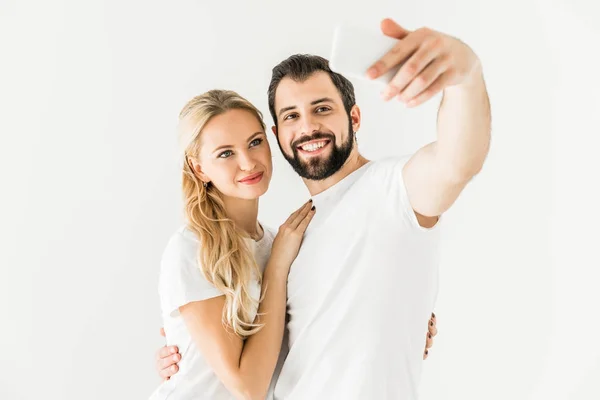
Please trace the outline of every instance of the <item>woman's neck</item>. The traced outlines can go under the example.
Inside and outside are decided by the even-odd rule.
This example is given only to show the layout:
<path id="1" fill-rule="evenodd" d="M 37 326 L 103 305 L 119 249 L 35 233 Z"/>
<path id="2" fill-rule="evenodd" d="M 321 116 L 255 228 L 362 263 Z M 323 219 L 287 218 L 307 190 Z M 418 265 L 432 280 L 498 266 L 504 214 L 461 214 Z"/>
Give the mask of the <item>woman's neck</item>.
<path id="1" fill-rule="evenodd" d="M 224 196 L 224 203 L 227 216 L 235 223 L 237 227 L 257 241 L 262 235 L 257 219 L 258 213 L 258 207 L 259 203 L 258 199 L 249 200 Z"/>

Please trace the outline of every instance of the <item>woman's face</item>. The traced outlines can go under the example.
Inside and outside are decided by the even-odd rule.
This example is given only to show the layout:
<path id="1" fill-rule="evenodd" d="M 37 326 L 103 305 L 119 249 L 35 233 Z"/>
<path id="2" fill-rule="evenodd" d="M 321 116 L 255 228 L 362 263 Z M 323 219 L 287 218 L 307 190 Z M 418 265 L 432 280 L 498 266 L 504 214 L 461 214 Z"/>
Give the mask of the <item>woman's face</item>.
<path id="1" fill-rule="evenodd" d="M 198 155 L 197 163 L 193 162 L 195 171 L 200 175 L 203 181 L 210 182 L 222 193 L 226 196 L 245 199 L 256 199 L 267 191 L 272 174 L 272 160 L 271 151 L 262 125 L 254 114 L 246 110 L 235 109 L 212 118 L 204 127 L 200 135 L 200 151 Z"/>

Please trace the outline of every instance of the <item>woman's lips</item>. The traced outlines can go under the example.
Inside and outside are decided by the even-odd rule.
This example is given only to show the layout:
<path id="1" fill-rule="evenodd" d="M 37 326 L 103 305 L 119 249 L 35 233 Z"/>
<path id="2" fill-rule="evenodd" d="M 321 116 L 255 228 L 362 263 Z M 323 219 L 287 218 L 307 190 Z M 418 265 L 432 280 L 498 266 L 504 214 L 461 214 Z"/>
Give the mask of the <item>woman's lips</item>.
<path id="1" fill-rule="evenodd" d="M 261 181 L 263 176 L 263 172 L 259 172 L 254 174 L 253 174 L 246 177 L 238 181 L 241 183 L 246 184 L 255 184 Z"/>

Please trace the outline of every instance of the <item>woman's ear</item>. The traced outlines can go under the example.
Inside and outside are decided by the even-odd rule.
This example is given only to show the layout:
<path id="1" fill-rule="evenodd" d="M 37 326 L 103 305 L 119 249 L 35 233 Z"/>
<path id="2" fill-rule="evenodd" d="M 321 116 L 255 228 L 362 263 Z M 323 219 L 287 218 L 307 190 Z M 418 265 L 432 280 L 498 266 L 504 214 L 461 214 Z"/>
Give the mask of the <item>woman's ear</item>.
<path id="1" fill-rule="evenodd" d="M 187 161 L 195 176 L 203 182 L 205 183 L 209 183 L 210 179 L 203 173 L 201 166 L 195 158 L 187 156 Z"/>

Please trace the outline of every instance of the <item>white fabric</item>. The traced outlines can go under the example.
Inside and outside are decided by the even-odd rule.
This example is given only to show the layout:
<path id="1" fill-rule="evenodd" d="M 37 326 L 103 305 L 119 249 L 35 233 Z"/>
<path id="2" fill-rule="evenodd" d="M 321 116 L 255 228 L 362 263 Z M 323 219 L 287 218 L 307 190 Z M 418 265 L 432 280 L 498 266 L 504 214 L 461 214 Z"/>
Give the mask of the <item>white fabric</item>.
<path id="1" fill-rule="evenodd" d="M 428 323 L 437 296 L 439 223 L 431 230 L 420 227 L 408 199 L 402 176 L 402 169 L 409 156 L 370 162 L 325 191 L 312 198 L 317 211 L 307 231 L 299 254 L 292 266 L 288 280 L 289 343 L 290 349 L 275 387 L 275 399 L 295 400 L 318 399 L 384 399 L 415 400 L 417 396 Z"/>
<path id="2" fill-rule="evenodd" d="M 194 233 L 183 227 L 172 236 L 163 254 L 159 282 L 159 293 L 167 345 L 177 345 L 182 358 L 179 364 L 179 371 L 169 380 L 162 383 L 151 396 L 150 400 L 209 400 L 234 399 L 210 367 L 192 339 L 182 318 L 179 313 L 178 308 L 190 302 L 205 300 L 223 294 L 204 278 L 198 266 L 197 257 L 199 242 Z M 273 240 L 275 235 L 273 231 L 264 226 L 264 235 L 260 241 L 246 240 L 252 249 L 257 263 L 262 273 L 270 255 Z M 251 287 L 252 297 L 258 300 L 260 295 L 260 287 L 256 280 Z"/>

